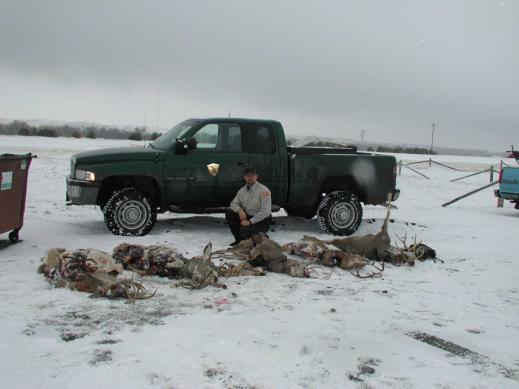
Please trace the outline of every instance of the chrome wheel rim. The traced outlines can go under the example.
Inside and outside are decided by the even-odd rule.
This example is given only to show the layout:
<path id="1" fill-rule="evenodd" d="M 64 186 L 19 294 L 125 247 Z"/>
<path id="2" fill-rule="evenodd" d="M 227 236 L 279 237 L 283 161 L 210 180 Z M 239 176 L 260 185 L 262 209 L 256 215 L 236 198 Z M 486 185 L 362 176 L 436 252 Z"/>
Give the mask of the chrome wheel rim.
<path id="1" fill-rule="evenodd" d="M 330 220 L 332 224 L 337 228 L 343 229 L 348 227 L 354 222 L 355 216 L 355 209 L 351 204 L 347 203 L 340 203 L 331 209 L 330 216 Z"/>
<path id="2" fill-rule="evenodd" d="M 123 203 L 120 207 L 118 213 L 118 220 L 120 226 L 126 229 L 132 230 L 136 230 L 144 226 L 146 222 L 147 216 L 147 210 L 144 204 L 138 201 L 130 200 Z"/>

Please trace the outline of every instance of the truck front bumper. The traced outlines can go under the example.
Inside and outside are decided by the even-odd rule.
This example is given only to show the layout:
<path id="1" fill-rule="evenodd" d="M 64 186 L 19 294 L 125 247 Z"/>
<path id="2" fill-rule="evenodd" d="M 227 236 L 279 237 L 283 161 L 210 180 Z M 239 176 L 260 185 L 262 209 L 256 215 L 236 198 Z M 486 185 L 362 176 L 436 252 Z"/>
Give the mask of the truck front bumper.
<path id="1" fill-rule="evenodd" d="M 392 202 L 398 200 L 398 199 L 400 195 L 400 189 L 395 188 L 392 195 Z"/>
<path id="2" fill-rule="evenodd" d="M 79 205 L 96 204 L 98 195 L 100 188 L 100 182 L 92 182 L 74 179 L 67 175 L 66 182 L 66 195 L 67 203 Z"/>

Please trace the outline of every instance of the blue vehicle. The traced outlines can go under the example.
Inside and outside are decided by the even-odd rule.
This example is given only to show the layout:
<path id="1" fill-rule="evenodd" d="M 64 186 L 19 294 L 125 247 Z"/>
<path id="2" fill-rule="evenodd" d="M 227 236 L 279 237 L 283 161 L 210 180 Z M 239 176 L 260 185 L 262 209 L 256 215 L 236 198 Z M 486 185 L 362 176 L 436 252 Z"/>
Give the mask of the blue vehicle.
<path id="1" fill-rule="evenodd" d="M 496 197 L 511 201 L 511 202 L 515 203 L 515 209 L 519 209 L 519 167 L 503 167 L 500 172 L 499 177 L 499 189 L 494 191 Z M 510 156 L 516 158 L 519 164 L 519 153 L 513 149 Z"/>

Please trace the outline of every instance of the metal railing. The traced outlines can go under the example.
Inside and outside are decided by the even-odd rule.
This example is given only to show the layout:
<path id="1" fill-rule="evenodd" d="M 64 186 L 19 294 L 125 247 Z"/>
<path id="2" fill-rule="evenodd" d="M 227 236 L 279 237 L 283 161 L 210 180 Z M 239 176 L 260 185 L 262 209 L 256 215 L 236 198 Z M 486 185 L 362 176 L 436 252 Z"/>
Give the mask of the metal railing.
<path id="1" fill-rule="evenodd" d="M 485 173 L 489 173 L 489 183 L 481 187 L 477 188 L 459 196 L 454 199 L 442 204 L 442 207 L 446 207 L 463 199 L 473 195 L 493 186 L 499 183 L 499 181 L 494 179 L 494 173 L 499 173 L 503 166 L 510 166 L 501 160 L 499 164 L 491 165 L 486 169 L 475 172 L 450 180 L 450 182 L 458 182 L 467 178 Z M 427 175 L 409 166 L 419 164 L 428 163 L 430 168 L 434 164 L 450 169 L 450 170 L 462 172 L 464 170 L 435 161 L 430 158 L 428 160 L 416 161 L 405 163 L 401 160 L 398 163 L 398 175 L 401 175 L 402 167 L 406 168 L 426 179 L 431 179 Z M 502 202 L 498 203 L 498 207 L 502 206 Z"/>
<path id="2" fill-rule="evenodd" d="M 431 179 L 427 175 L 411 167 L 410 165 L 424 164 L 425 163 L 432 167 L 432 163 L 433 164 L 455 171 L 461 172 L 466 171 L 456 167 L 447 165 L 447 164 L 436 161 L 431 158 L 427 159 L 428 160 L 415 161 L 404 163 L 401 159 L 398 163 L 398 175 L 402 175 L 402 166 L 408 169 L 426 179 Z M 455 182 L 463 180 L 470 177 L 489 172 L 489 182 L 494 182 L 494 173 L 499 173 L 496 167 L 509 166 L 501 160 L 500 164 L 493 165 L 489 166 L 489 168 L 472 173 L 450 180 L 451 182 Z"/>

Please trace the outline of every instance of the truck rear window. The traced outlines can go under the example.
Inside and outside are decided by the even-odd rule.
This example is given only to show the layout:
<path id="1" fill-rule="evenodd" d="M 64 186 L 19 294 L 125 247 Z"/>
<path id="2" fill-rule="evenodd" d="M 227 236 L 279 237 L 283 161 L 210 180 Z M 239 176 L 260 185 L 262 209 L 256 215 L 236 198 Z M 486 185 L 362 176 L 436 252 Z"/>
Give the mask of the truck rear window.
<path id="1" fill-rule="evenodd" d="M 250 153 L 271 154 L 276 152 L 276 145 L 274 135 L 272 130 L 269 126 L 258 124 L 246 124 L 246 134 L 248 141 L 248 150 Z"/>

